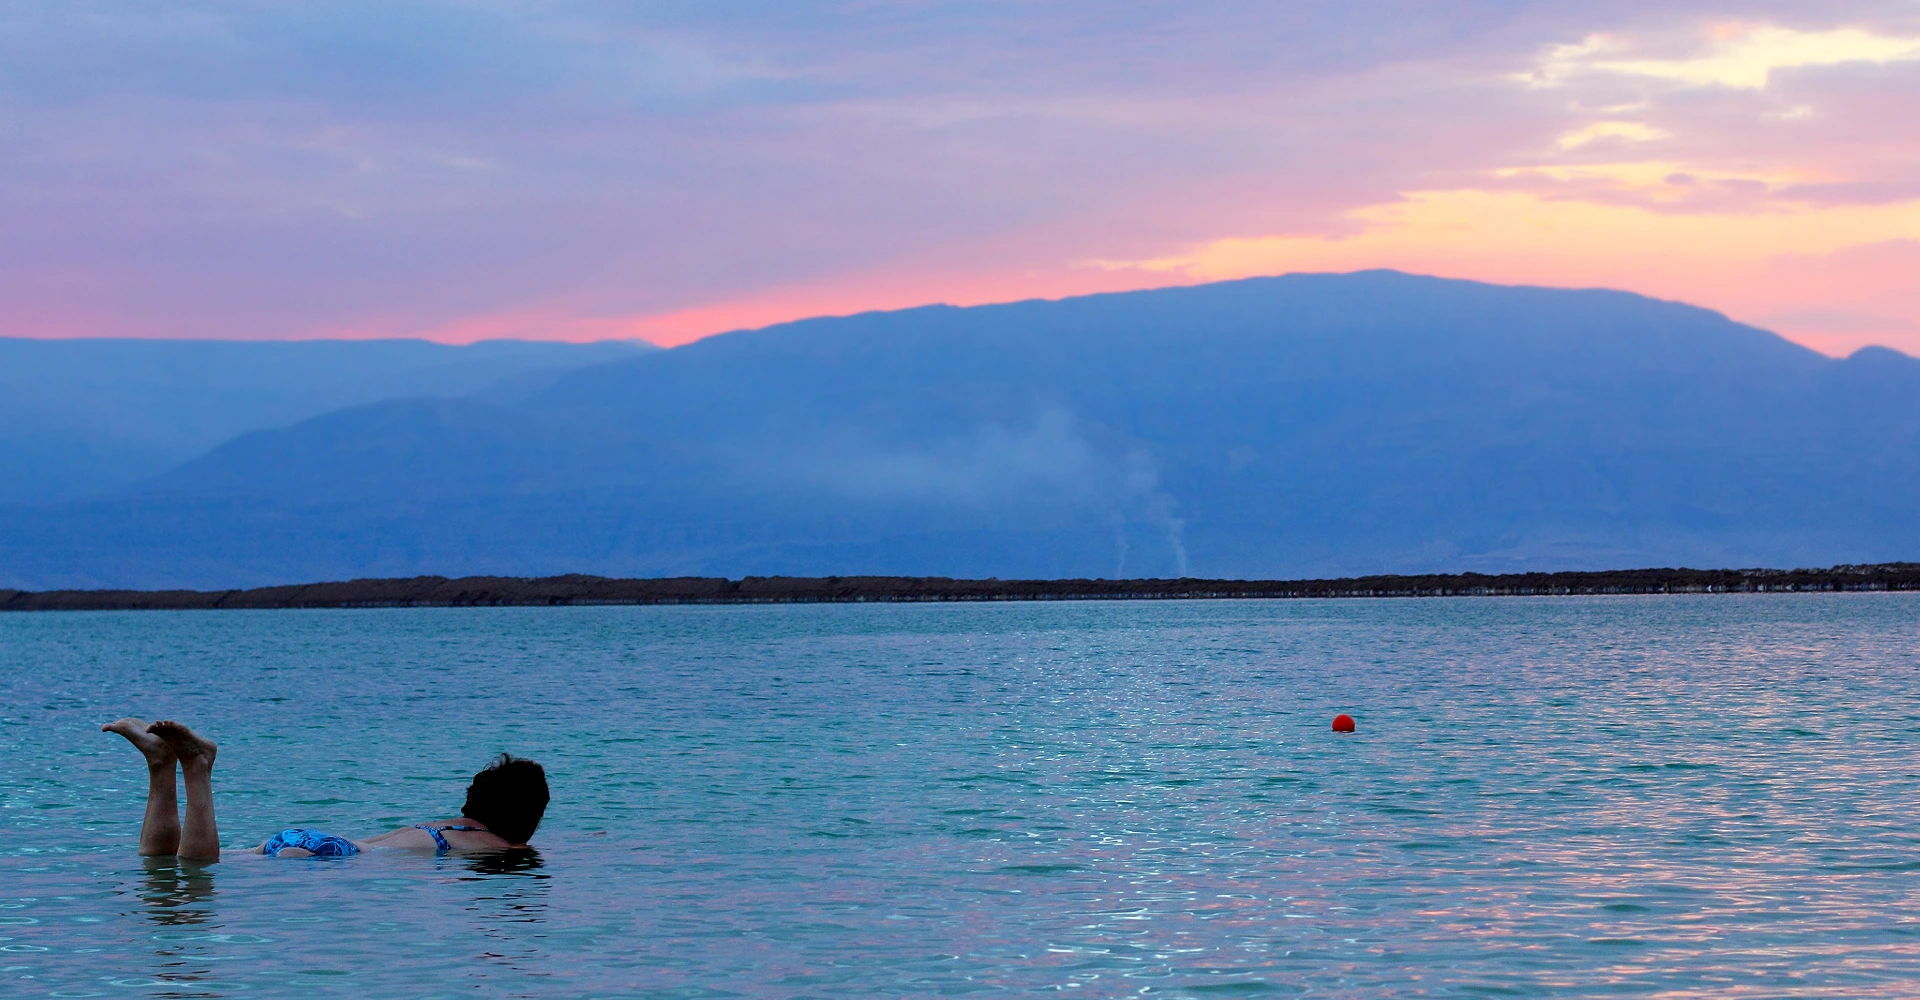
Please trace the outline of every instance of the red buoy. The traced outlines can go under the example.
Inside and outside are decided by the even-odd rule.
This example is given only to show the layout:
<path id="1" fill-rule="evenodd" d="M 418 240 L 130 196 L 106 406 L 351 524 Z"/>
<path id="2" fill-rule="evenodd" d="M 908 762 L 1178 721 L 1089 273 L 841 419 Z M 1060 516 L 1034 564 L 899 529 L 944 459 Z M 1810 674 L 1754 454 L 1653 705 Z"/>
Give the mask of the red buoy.
<path id="1" fill-rule="evenodd" d="M 1356 727 L 1355 720 L 1345 713 L 1336 715 L 1332 721 L 1332 730 L 1337 733 L 1354 733 Z"/>

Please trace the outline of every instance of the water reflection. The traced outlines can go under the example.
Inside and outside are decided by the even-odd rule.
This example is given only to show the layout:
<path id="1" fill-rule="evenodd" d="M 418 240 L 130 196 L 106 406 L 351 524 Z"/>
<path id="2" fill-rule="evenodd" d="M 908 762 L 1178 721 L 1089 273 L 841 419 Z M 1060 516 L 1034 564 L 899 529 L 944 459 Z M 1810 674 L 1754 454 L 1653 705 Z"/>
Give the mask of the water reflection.
<path id="1" fill-rule="evenodd" d="M 474 855 L 464 859 L 470 874 L 459 877 L 462 882 L 474 883 L 474 893 L 466 910 L 473 916 L 475 930 L 488 940 L 487 950 L 476 956 L 521 972 L 529 971 L 541 965 L 539 940 L 545 934 L 537 928 L 548 918 L 551 873 L 543 872 L 544 862 L 538 851 L 531 848 Z M 485 979 L 483 972 L 468 970 L 469 978 Z"/>
<path id="2" fill-rule="evenodd" d="M 477 916 L 477 924 L 484 932 L 497 937 L 505 924 L 541 923 L 547 911 L 550 875 L 541 870 L 545 864 L 536 850 L 494 852 L 465 859 L 471 874 L 462 877 L 461 881 L 477 883 L 469 910 Z"/>
<path id="3" fill-rule="evenodd" d="M 217 894 L 212 866 L 167 857 L 143 857 L 145 872 L 138 894 L 144 915 L 153 922 L 165 926 L 189 926 L 210 923 L 215 913 L 209 904 Z"/>
<path id="4" fill-rule="evenodd" d="M 211 982 L 214 970 L 206 955 L 206 940 L 223 936 L 207 932 L 217 928 L 215 867 L 172 857 L 143 857 L 144 872 L 136 890 L 143 916 L 162 928 L 151 936 L 155 946 L 147 975 L 111 979 L 116 986 L 148 988 L 155 997 L 198 997 L 216 995 L 218 989 Z"/>
<path id="5" fill-rule="evenodd" d="M 544 873 L 532 874 L 544 867 L 544 861 L 536 848 L 488 852 L 471 856 L 466 859 L 469 869 L 480 876 L 520 875 L 526 874 L 535 879 L 546 879 L 552 877 Z"/>

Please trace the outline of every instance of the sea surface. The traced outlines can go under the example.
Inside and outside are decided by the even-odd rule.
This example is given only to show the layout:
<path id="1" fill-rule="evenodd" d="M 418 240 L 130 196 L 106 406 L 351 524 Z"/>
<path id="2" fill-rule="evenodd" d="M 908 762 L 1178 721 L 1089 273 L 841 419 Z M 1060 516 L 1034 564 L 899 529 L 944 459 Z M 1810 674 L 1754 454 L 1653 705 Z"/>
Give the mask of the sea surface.
<path id="1" fill-rule="evenodd" d="M 1673 597 L 10 614 L 0 625 L 0 994 L 9 997 L 441 997 L 1418 996 L 1913 997 L 1920 979 L 1920 595 L 1709 595 Z M 184 719 L 221 743 L 216 778 L 222 842 L 245 848 L 292 824 L 358 837 L 456 813 L 471 774 L 502 749 L 545 763 L 555 796 L 531 857 L 369 853 L 352 859 L 185 864 L 135 855 L 146 777 L 136 752 L 98 725 L 125 714 Z M 1359 720 L 1352 737 L 1329 732 L 1339 711 Z"/>

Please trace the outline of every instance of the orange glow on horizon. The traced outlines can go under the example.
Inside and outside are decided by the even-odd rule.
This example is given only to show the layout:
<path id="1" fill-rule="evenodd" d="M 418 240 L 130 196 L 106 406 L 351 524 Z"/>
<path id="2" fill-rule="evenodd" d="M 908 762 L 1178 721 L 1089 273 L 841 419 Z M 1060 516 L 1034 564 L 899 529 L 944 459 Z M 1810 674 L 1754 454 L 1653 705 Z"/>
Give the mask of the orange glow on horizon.
<path id="1" fill-rule="evenodd" d="M 1836 357 L 1872 343 L 1920 355 L 1920 296 L 1911 289 L 1920 244 L 1920 200 L 1881 206 L 1794 206 L 1750 211 L 1688 212 L 1509 191 L 1468 190 L 1416 192 L 1401 200 L 1350 213 L 1360 231 L 1343 237 L 1308 235 L 1227 238 L 1200 245 L 1180 255 L 1136 261 L 1100 261 L 1021 275 L 880 274 L 815 286 L 776 290 L 664 313 L 590 316 L 558 309 L 475 317 L 407 333 L 391 329 L 324 332 L 326 336 L 419 336 L 454 344 L 501 337 L 564 340 L 637 339 L 672 347 L 713 335 L 809 318 L 943 303 L 960 306 L 1154 288 L 1293 272 L 1342 272 L 1380 268 L 1502 284 L 1613 288 L 1713 309 Z M 1620 171 L 1636 182 L 1655 171 Z"/>
<path id="2" fill-rule="evenodd" d="M 1382 268 L 1499 284 L 1576 288 L 1606 287 L 1713 309 L 1836 358 L 1872 343 L 1920 356 L 1920 328 L 1901 315 L 1857 314 L 1826 308 L 1832 274 L 1796 284 L 1791 261 L 1759 260 L 1691 274 L 1666 274 L 1653 262 L 1613 261 L 1606 281 L 1583 277 L 1595 269 L 1575 261 L 1530 258 L 1521 253 L 1491 254 L 1460 252 L 1451 259 L 1434 248 L 1410 246 L 1370 259 L 1352 250 L 1300 255 L 1282 267 L 1227 267 L 1234 255 L 1210 257 L 1206 272 L 1162 267 L 1115 268 L 1091 275 L 1081 271 L 1064 272 L 1060 284 L 1051 288 L 1025 275 L 999 284 L 981 278 L 943 293 L 937 278 L 875 283 L 874 287 L 759 295 L 669 313 L 622 316 L 579 316 L 557 311 L 530 311 L 473 317 L 424 329 L 382 326 L 316 330 L 299 339 L 370 339 L 410 337 L 457 345 L 497 339 L 568 341 L 641 340 L 663 347 L 679 346 L 716 335 L 814 318 L 908 309 L 935 304 L 968 306 L 1182 286 L 1270 274 L 1341 272 Z M 1911 272 L 1897 262 L 1879 270 L 1847 273 L 1843 283 L 1883 293 L 1901 286 Z"/>
<path id="3" fill-rule="evenodd" d="M 994 46 L 909 87 L 902 62 L 855 60 L 835 85 L 695 96 L 671 116 L 561 88 L 552 142 L 521 142 L 478 119 L 395 118 L 312 117 L 264 103 L 206 114 L 195 100 L 147 109 L 164 119 L 149 139 L 123 142 L 119 105 L 63 107 L 21 142 L 45 147 L 14 197 L 17 261 L 0 282 L 0 336 L 278 339 L 643 340 L 664 346 L 797 320 L 940 303 L 962 306 L 1154 288 L 1264 275 L 1386 269 L 1503 284 L 1618 289 L 1710 308 L 1834 356 L 1874 343 L 1920 356 L 1920 137 L 1908 126 L 1920 111 L 1920 20 L 1836 11 L 1779 22 L 1684 6 L 1658 16 L 1572 10 L 1507 34 L 1441 33 L 1383 60 L 1276 67 L 1271 78 L 1205 57 L 1157 81 L 1008 76 Z M 162 147 L 204 151 L 203 159 L 146 156 Z M 1094 44 L 1087 58 L 1133 58 Z M 827 65 L 796 61 L 796 81 Z"/>

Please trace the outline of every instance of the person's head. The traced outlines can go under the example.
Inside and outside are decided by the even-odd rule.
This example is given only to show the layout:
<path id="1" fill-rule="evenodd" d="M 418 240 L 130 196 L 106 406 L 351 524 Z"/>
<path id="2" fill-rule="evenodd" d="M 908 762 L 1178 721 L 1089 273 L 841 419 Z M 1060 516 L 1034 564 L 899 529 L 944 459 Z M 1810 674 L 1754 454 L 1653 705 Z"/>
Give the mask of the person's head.
<path id="1" fill-rule="evenodd" d="M 468 790 L 462 816 L 482 822 L 494 834 L 516 845 L 526 844 L 539 824 L 549 801 L 549 793 L 543 769 L 538 763 L 503 753 L 476 775 Z"/>

